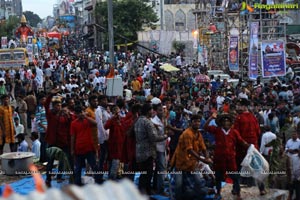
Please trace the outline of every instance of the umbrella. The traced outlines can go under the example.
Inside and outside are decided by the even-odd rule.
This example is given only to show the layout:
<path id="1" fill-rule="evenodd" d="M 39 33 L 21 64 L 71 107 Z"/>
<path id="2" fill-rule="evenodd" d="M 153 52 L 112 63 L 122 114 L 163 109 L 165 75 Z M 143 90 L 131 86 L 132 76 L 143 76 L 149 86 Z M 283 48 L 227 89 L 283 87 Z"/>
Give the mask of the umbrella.
<path id="1" fill-rule="evenodd" d="M 206 83 L 210 82 L 210 79 L 207 75 L 201 74 L 197 75 L 195 78 L 195 82 L 198 83 Z"/>
<path id="2" fill-rule="evenodd" d="M 167 64 L 163 64 L 160 68 L 167 72 L 173 72 L 180 71 L 180 69 L 175 67 L 170 64 L 166 63 Z"/>
<path id="3" fill-rule="evenodd" d="M 291 42 L 290 42 L 286 44 L 286 46 L 288 50 L 293 50 L 291 49 L 295 50 L 297 56 L 298 55 L 300 54 L 300 46 L 298 44 Z"/>

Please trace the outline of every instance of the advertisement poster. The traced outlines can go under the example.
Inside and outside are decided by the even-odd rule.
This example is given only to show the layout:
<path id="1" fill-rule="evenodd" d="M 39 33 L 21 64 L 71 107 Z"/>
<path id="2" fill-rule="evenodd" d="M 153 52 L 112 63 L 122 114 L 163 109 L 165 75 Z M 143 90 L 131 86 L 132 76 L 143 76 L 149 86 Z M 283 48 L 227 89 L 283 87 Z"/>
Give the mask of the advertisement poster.
<path id="1" fill-rule="evenodd" d="M 33 44 L 27 44 L 26 48 L 27 50 L 29 62 L 33 62 Z"/>
<path id="2" fill-rule="evenodd" d="M 7 37 L 1 37 L 1 48 L 7 48 L 7 42 L 8 44 L 7 39 L 8 41 Z"/>
<path id="3" fill-rule="evenodd" d="M 250 26 L 250 36 L 249 55 L 248 70 L 248 74 L 250 79 L 256 79 L 258 76 L 258 34 L 259 22 L 252 22 Z"/>
<path id="4" fill-rule="evenodd" d="M 265 77 L 285 76 L 286 72 L 285 51 L 285 45 L 283 41 L 277 40 L 275 41 L 262 41 L 261 47 L 262 67 L 262 76 Z"/>
<path id="5" fill-rule="evenodd" d="M 228 62 L 229 70 L 232 71 L 239 71 L 239 52 L 238 45 L 239 37 L 235 35 L 231 35 L 229 41 Z"/>
<path id="6" fill-rule="evenodd" d="M 33 37 L 32 36 L 28 36 L 27 39 L 27 44 L 33 44 Z"/>
<path id="7" fill-rule="evenodd" d="M 205 45 L 204 46 L 198 45 L 198 63 L 200 62 L 202 64 L 208 65 L 208 58 L 207 49 Z"/>

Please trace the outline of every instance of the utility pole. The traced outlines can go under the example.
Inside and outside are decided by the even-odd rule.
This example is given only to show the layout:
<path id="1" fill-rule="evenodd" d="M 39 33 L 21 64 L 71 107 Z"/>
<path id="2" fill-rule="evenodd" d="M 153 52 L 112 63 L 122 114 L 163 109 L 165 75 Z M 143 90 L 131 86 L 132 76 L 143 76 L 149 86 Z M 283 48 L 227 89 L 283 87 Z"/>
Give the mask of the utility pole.
<path id="1" fill-rule="evenodd" d="M 99 32 L 98 38 L 99 40 L 99 44 L 98 42 L 100 50 L 103 50 L 104 49 L 103 40 L 103 33 L 101 29 Z M 99 20 L 96 20 L 96 23 L 103 24 L 103 15 L 101 14 L 96 14 L 96 18 Z M 102 4 L 102 0 L 98 0 L 97 3 L 98 4 Z M 97 32 L 97 29 L 96 30 Z"/>
<path id="2" fill-rule="evenodd" d="M 160 0 L 160 29 L 163 30 L 164 30 L 164 9 L 163 11 L 164 7 L 164 0 Z"/>
<path id="3" fill-rule="evenodd" d="M 114 67 L 114 40 L 113 23 L 113 0 L 108 0 L 108 27 L 109 43 L 109 55 L 111 67 Z"/>

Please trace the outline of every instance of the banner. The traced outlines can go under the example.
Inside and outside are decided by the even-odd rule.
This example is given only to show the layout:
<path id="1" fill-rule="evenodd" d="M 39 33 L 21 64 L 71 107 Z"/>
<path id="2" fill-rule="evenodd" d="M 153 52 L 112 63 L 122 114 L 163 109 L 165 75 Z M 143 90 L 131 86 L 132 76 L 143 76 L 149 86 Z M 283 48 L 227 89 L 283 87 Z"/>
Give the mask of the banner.
<path id="1" fill-rule="evenodd" d="M 32 36 L 28 36 L 27 39 L 27 44 L 33 44 L 33 37 Z"/>
<path id="2" fill-rule="evenodd" d="M 1 48 L 7 48 L 8 43 L 7 38 L 8 37 L 1 37 Z"/>
<path id="3" fill-rule="evenodd" d="M 285 51 L 285 45 L 284 41 L 276 40 L 272 41 L 262 41 L 261 47 L 262 67 L 262 76 L 265 77 L 285 76 L 286 72 Z"/>
<path id="4" fill-rule="evenodd" d="M 228 64 L 230 72 L 231 71 L 239 71 L 239 50 L 238 45 L 239 37 L 236 35 L 230 35 L 229 42 L 228 60 Z"/>
<path id="5" fill-rule="evenodd" d="M 29 62 L 33 62 L 33 44 L 27 44 L 26 48 L 27 50 Z"/>
<path id="6" fill-rule="evenodd" d="M 250 34 L 249 51 L 249 55 L 248 60 L 249 58 L 248 67 L 248 75 L 250 79 L 256 79 L 258 76 L 258 34 L 259 22 L 252 22 L 250 25 Z"/>
<path id="7" fill-rule="evenodd" d="M 200 62 L 202 64 L 208 65 L 208 58 L 207 49 L 205 45 L 203 46 L 202 47 L 199 43 L 198 48 L 198 63 Z"/>

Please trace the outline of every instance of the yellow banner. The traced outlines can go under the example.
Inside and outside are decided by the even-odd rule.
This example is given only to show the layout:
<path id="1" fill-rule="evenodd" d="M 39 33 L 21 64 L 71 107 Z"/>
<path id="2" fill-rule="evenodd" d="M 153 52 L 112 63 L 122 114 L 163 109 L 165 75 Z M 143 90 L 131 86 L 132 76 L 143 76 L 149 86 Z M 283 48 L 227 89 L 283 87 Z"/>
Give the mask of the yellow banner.
<path id="1" fill-rule="evenodd" d="M 130 46 L 138 42 L 139 41 L 136 41 L 134 42 L 122 44 L 116 44 L 114 45 L 118 47 L 117 48 L 128 46 Z"/>

